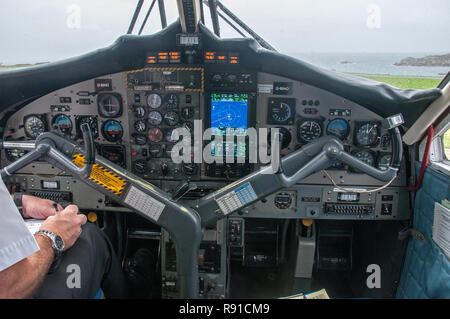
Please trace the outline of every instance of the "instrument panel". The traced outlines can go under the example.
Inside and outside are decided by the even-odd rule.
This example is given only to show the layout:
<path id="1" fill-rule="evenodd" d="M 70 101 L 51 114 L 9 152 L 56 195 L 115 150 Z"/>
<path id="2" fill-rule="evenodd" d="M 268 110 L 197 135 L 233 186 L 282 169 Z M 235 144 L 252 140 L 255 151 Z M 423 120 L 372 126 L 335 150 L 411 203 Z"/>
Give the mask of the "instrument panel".
<path id="1" fill-rule="evenodd" d="M 320 137 L 329 135 L 337 137 L 342 140 L 347 151 L 361 160 L 372 166 L 385 170 L 391 161 L 391 136 L 381 125 L 382 118 L 359 105 L 329 92 L 286 78 L 263 73 L 259 73 L 258 104 L 261 110 L 258 116 L 260 127 L 279 128 L 283 138 L 281 154 L 285 155 Z M 361 173 L 337 162 L 326 170 L 338 184 L 347 185 L 361 185 Z M 317 173 L 305 179 L 304 184 L 331 184 L 327 175 L 322 173 Z M 364 185 L 381 185 L 377 180 L 363 174 Z M 393 184 L 398 186 L 405 185 L 404 167 L 398 178 Z"/>
<path id="2" fill-rule="evenodd" d="M 389 165 L 391 157 L 390 135 L 381 127 L 381 118 L 363 107 L 341 97 L 318 88 L 280 76 L 249 70 L 238 64 L 207 63 L 197 66 L 172 65 L 162 66 L 152 65 L 142 69 L 108 75 L 82 82 L 41 97 L 13 114 L 6 123 L 5 140 L 33 140 L 42 133 L 53 129 L 70 138 L 81 141 L 80 125 L 87 122 L 91 127 L 98 154 L 169 192 L 175 190 L 182 179 L 196 181 L 197 190 L 188 193 L 186 198 L 194 200 L 258 169 L 262 163 L 249 163 L 249 140 L 238 140 L 245 136 L 248 128 L 279 128 L 282 135 L 281 154 L 286 155 L 322 136 L 333 135 L 342 140 L 347 151 L 370 165 L 383 169 Z M 317 172 L 298 183 L 298 187 L 274 195 L 270 199 L 259 202 L 246 211 L 248 217 L 302 218 L 337 218 L 326 206 L 325 189 L 338 194 L 332 183 L 351 188 L 376 188 L 381 182 L 337 162 L 325 172 Z M 183 139 L 173 132 L 180 128 L 191 133 L 198 133 L 202 141 L 197 145 L 192 138 L 190 151 L 181 163 L 172 161 L 173 147 Z M 20 174 L 37 174 L 51 177 L 65 175 L 47 163 L 38 162 L 21 170 Z M 396 207 L 405 201 L 397 200 L 406 183 L 404 166 L 387 192 L 400 188 L 393 195 Z M 213 157 L 223 155 L 226 161 L 222 163 L 194 162 L 197 156 L 206 152 Z M 26 151 L 10 149 L 2 154 L 4 165 L 24 155 Z M 102 203 L 93 208 L 109 209 L 108 200 L 100 196 L 90 202 Z M 358 218 L 375 218 L 379 204 L 366 203 L 375 211 L 367 215 L 359 214 Z M 224 140 L 203 139 L 206 128 L 211 128 L 213 135 L 221 136 Z M 300 196 L 298 192 L 307 193 L 316 186 L 320 196 Z M 381 218 L 393 218 L 394 214 L 377 215 Z M 356 215 L 344 214 L 344 218 L 353 219 Z M 87 192 L 79 197 L 95 196 Z M 210 142 L 211 150 L 204 150 Z M 233 141 L 226 140 L 230 135 Z"/>

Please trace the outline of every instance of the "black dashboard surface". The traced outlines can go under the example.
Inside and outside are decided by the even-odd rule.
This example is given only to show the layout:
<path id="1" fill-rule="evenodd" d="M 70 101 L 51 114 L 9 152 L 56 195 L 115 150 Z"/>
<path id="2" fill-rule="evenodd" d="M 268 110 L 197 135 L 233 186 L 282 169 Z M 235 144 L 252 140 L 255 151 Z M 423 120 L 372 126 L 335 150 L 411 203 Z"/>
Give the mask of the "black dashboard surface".
<path id="1" fill-rule="evenodd" d="M 231 39 L 223 40 L 216 37 L 208 30 L 200 24 L 200 33 L 203 49 L 208 50 L 239 51 L 242 64 L 251 69 L 283 76 L 323 89 L 346 98 L 384 117 L 402 112 L 405 118 L 405 126 L 409 127 L 432 101 L 439 97 L 441 93 L 440 89 L 420 90 L 402 90 L 377 82 L 349 75 L 345 75 L 327 71 L 282 54 L 260 48 L 254 40 L 248 39 Z M 0 111 L 7 111 L 12 108 L 20 107 L 39 97 L 58 89 L 92 78 L 108 74 L 140 68 L 144 67 L 145 62 L 142 58 L 147 51 L 169 49 L 176 46 L 176 34 L 181 32 L 179 24 L 176 22 L 156 35 L 142 36 L 123 35 L 111 46 L 79 57 L 48 64 L 24 70 L 7 72 L 0 74 Z"/>

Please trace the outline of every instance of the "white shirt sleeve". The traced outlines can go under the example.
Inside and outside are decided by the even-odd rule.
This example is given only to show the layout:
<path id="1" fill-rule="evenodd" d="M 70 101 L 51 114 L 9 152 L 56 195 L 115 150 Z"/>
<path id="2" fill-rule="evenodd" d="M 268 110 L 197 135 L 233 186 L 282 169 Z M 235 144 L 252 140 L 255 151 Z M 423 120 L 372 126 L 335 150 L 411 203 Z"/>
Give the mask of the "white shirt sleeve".
<path id="1" fill-rule="evenodd" d="M 0 177 L 0 272 L 34 253 L 38 251 L 39 247 L 34 237 L 28 229 L 4 184 Z"/>

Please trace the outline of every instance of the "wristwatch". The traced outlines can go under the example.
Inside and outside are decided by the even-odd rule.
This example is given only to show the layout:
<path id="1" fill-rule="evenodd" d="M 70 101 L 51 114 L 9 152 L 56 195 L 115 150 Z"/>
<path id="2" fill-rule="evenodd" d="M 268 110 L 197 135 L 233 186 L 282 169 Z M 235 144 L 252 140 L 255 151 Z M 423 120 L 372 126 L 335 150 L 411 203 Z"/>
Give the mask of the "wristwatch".
<path id="1" fill-rule="evenodd" d="M 35 233 L 35 235 L 41 234 L 48 237 L 52 242 L 52 247 L 54 251 L 55 255 L 54 254 L 54 259 L 51 266 L 50 267 L 49 274 L 54 272 L 59 265 L 60 258 L 65 246 L 63 239 L 58 235 L 50 231 L 44 230 L 40 230 Z"/>

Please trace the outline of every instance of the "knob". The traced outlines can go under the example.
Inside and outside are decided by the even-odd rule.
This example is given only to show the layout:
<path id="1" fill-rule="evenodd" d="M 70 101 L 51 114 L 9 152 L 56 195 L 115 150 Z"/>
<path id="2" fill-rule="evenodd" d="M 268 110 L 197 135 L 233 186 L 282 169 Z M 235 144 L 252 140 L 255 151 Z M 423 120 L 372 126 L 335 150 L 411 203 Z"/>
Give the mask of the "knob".
<path id="1" fill-rule="evenodd" d="M 161 171 L 163 176 L 167 176 L 169 172 L 169 168 L 167 164 L 166 163 L 162 163 L 161 166 Z"/>

